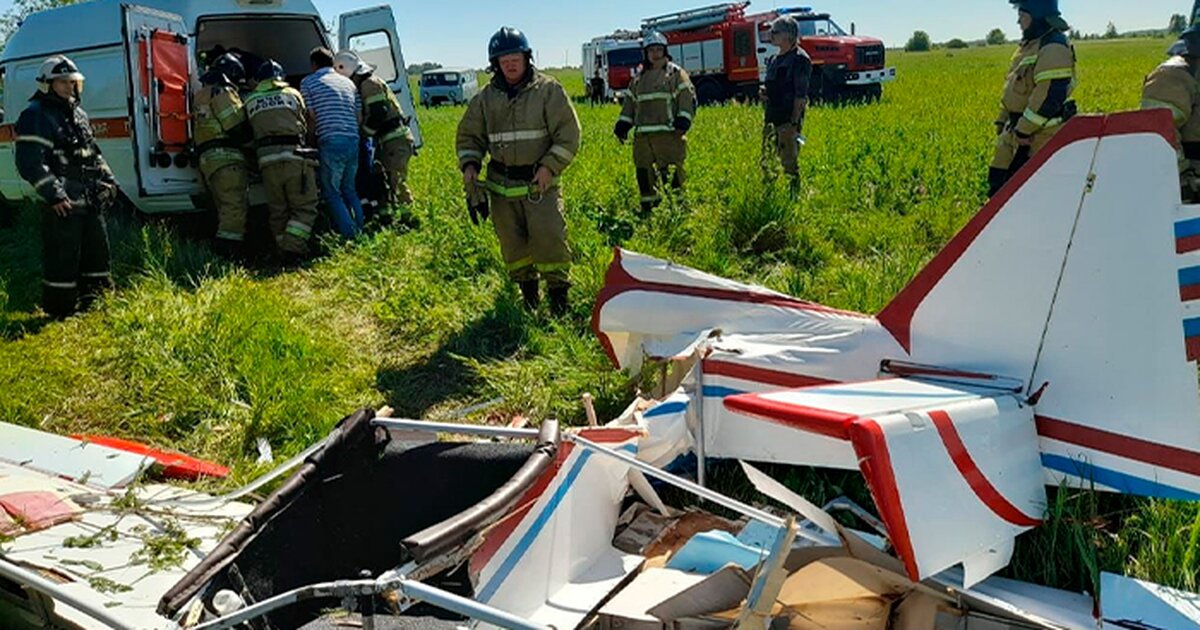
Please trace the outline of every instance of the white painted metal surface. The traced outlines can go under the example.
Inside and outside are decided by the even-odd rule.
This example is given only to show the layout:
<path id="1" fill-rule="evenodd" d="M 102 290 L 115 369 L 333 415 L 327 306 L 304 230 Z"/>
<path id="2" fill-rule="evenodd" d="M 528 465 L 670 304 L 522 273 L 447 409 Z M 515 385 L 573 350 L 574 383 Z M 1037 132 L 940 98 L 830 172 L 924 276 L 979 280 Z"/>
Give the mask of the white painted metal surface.
<path id="1" fill-rule="evenodd" d="M 1040 523 L 1046 511 L 1046 500 L 1032 412 L 1009 396 L 939 406 L 937 410 L 894 413 L 867 420 L 863 429 L 883 438 L 868 448 L 866 435 L 852 434 L 856 449 L 864 459 L 863 470 L 869 472 L 873 495 L 898 549 L 904 548 L 897 540 L 907 533 L 910 549 L 901 552 L 913 580 L 922 580 L 961 563 L 964 569 L 964 586 L 969 588 L 1009 564 L 1016 536 Z M 880 458 L 879 448 L 886 448 L 891 470 Z M 899 495 L 893 496 L 882 485 L 891 482 Z"/>
<path id="2" fill-rule="evenodd" d="M 1101 573 L 1101 610 L 1105 629 L 1136 628 L 1147 630 L 1200 630 L 1200 595 L 1166 587 L 1156 584 L 1108 573 Z"/>
<path id="3" fill-rule="evenodd" d="M 39 484 L 46 489 L 71 496 L 86 509 L 79 520 L 21 536 L 5 544 L 2 557 L 9 562 L 50 571 L 65 581 L 57 587 L 75 599 L 106 612 L 129 628 L 171 628 L 173 623 L 155 613 L 159 597 L 177 582 L 213 548 L 232 524 L 249 514 L 252 506 L 235 502 L 200 510 L 150 507 L 147 502 L 153 499 L 203 499 L 203 495 L 181 488 L 159 485 L 141 486 L 134 491 L 134 500 L 124 507 L 114 504 L 114 498 L 81 485 L 16 466 L 0 463 L 0 495 L 9 487 L 26 489 Z M 167 565 L 153 570 L 147 562 L 145 549 L 147 540 L 171 538 L 180 541 L 168 532 L 177 530 L 186 538 L 196 539 L 197 545 L 183 554 L 178 565 Z M 55 608 L 57 614 L 85 628 L 109 628 L 61 601 Z"/>
<path id="4" fill-rule="evenodd" d="M 575 627 L 604 596 L 642 563 L 643 558 L 621 553 L 611 545 L 621 501 L 628 489 L 628 464 L 602 456 L 563 440 L 553 479 L 534 496 L 524 498 L 518 509 L 528 503 L 528 509 L 518 513 L 516 526 L 507 531 L 495 529 L 493 535 L 504 539 L 483 563 L 476 580 L 476 600 L 539 623 L 562 628 Z M 637 434 L 628 431 L 603 429 L 583 432 L 613 448 L 636 454 Z"/>
<path id="5" fill-rule="evenodd" d="M 975 584 L 1008 564 L 1016 536 L 1040 523 L 1046 504 L 1033 412 L 1011 395 L 985 396 L 976 391 L 899 378 L 862 383 L 834 385 L 729 398 L 727 405 L 755 415 L 773 418 L 805 431 L 819 432 L 852 444 L 892 542 L 914 581 L 920 581 L 961 563 L 966 587 Z"/>
<path id="6" fill-rule="evenodd" d="M 133 480 L 141 470 L 148 467 L 152 462 L 150 458 L 28 428 L 6 423 L 0 423 L 0 461 L 102 488 L 121 487 Z"/>

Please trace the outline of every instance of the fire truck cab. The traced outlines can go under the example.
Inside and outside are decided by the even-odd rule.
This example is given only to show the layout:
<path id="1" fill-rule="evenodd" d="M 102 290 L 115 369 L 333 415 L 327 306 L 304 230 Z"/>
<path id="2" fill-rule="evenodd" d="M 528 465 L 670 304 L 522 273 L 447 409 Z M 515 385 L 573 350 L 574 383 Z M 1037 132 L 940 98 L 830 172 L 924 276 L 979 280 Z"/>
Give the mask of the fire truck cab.
<path id="1" fill-rule="evenodd" d="M 597 101 L 617 99 L 629 86 L 636 69 L 643 59 L 641 34 L 633 31 L 619 31 L 614 34 L 595 38 L 583 44 L 581 60 L 586 92 L 589 98 Z"/>
<path id="2" fill-rule="evenodd" d="M 792 16 L 800 24 L 801 44 L 813 60 L 814 72 L 810 96 L 821 100 L 876 99 L 882 94 L 882 83 L 896 79 L 895 69 L 886 67 L 885 50 L 882 40 L 845 33 L 826 13 L 816 13 L 809 7 L 784 8 L 756 14 L 746 14 L 749 1 L 714 5 L 650 18 L 642 21 L 643 32 L 658 31 L 667 37 L 671 57 L 692 75 L 700 104 L 711 104 L 733 99 L 755 99 L 767 66 L 776 49 L 769 41 L 769 23 L 784 15 Z"/>
<path id="3" fill-rule="evenodd" d="M 766 65 L 778 49 L 770 43 L 769 22 L 785 14 L 797 21 L 800 31 L 801 45 L 812 59 L 814 70 L 809 90 L 812 97 L 829 101 L 852 99 L 877 100 L 882 94 L 882 84 L 896 79 L 896 68 L 885 66 L 886 52 L 883 42 L 875 38 L 856 36 L 853 23 L 848 34 L 826 13 L 815 13 L 808 7 L 779 10 L 760 15 L 750 16 L 750 20 L 758 24 L 760 45 L 759 49 L 760 79 L 765 78 Z"/>

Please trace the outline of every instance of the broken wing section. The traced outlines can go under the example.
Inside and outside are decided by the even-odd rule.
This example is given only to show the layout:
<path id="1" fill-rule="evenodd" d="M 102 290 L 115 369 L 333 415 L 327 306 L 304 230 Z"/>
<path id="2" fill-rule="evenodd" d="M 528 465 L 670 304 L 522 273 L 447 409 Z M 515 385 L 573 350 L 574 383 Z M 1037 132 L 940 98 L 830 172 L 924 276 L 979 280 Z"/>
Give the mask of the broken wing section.
<path id="1" fill-rule="evenodd" d="M 862 383 L 840 384 L 729 398 L 725 404 L 729 408 L 801 430 L 848 442 L 853 448 L 893 544 L 912 580 L 923 580 L 961 563 L 967 588 L 1008 564 L 1016 536 L 1040 523 L 1046 503 L 1033 411 L 1011 395 L 935 384 L 903 377 Z"/>

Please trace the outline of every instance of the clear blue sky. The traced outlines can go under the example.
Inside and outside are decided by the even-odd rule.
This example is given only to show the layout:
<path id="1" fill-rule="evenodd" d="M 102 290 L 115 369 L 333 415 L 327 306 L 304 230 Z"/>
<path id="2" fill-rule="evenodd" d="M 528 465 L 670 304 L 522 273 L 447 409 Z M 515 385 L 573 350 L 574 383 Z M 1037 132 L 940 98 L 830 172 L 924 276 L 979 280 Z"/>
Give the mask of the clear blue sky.
<path id="1" fill-rule="evenodd" d="M 435 61 L 445 65 L 483 67 L 486 63 L 486 41 L 499 26 L 508 23 L 527 31 L 543 66 L 578 65 L 581 42 L 619 28 L 637 28 L 643 17 L 717 3 L 711 0 L 405 0 L 391 3 L 397 18 L 407 63 Z M 901 46 L 916 29 L 927 31 L 936 42 L 952 38 L 981 39 L 991 28 L 1002 27 L 1011 39 L 1018 35 L 1015 13 L 1005 0 L 785 0 L 755 0 L 749 10 L 763 11 L 782 6 L 808 5 L 831 14 L 847 31 L 851 22 L 857 23 L 859 33 L 881 37 L 888 46 Z M 1192 3 L 1188 0 L 1059 0 L 1068 22 L 1084 33 L 1102 33 L 1110 20 L 1122 31 L 1165 27 L 1172 13 L 1188 14 Z M 340 12 L 379 4 L 381 0 L 313 0 L 329 23 L 335 24 Z M 0 0 L 0 13 L 12 7 L 12 0 Z"/>
<path id="2" fill-rule="evenodd" d="M 396 14 L 407 63 L 434 61 L 447 65 L 480 67 L 486 65 L 486 41 L 505 22 L 523 29 L 530 36 L 542 66 L 578 65 L 581 42 L 619 28 L 637 28 L 642 18 L 672 11 L 712 4 L 717 0 L 407 0 L 391 3 Z M 982 39 L 991 28 L 1000 27 L 1012 38 L 1019 36 L 1015 12 L 1006 0 L 818 0 L 810 2 L 754 0 L 749 11 L 765 11 L 780 6 L 812 6 L 818 11 L 828 11 L 845 30 L 855 21 L 859 33 L 880 37 L 890 46 L 902 46 L 916 29 L 927 31 L 936 42 L 953 38 Z M 1172 13 L 1189 14 L 1192 3 L 1188 0 L 1059 0 L 1067 21 L 1082 32 L 1103 32 L 1110 20 L 1122 31 L 1165 27 Z M 314 0 L 329 22 L 336 23 L 336 13 L 378 3 L 374 0 Z"/>

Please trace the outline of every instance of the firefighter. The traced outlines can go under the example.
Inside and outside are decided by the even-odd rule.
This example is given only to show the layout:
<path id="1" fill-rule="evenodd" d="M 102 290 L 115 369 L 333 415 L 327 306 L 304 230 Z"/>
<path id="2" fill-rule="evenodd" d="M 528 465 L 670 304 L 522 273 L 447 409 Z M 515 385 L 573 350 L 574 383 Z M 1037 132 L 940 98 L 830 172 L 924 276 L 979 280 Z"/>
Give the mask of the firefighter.
<path id="1" fill-rule="evenodd" d="M 292 262 L 305 256 L 317 213 L 318 192 L 310 150 L 303 149 L 307 130 L 305 105 L 301 94 L 284 80 L 284 70 L 276 61 L 268 60 L 259 67 L 255 76 L 258 85 L 246 98 L 246 111 L 253 132 L 257 158 L 267 198 L 270 228 L 285 262 Z"/>
<path id="2" fill-rule="evenodd" d="M 554 79 L 532 66 L 532 50 L 525 35 L 515 28 L 503 27 L 489 41 L 489 57 L 494 79 L 471 100 L 457 131 L 457 151 L 472 220 L 490 214 L 510 276 L 519 285 L 525 304 L 532 311 L 540 302 L 538 276 L 545 280 L 552 313 L 562 315 L 567 309 L 571 257 L 558 178 L 573 160 L 580 146 L 581 126 L 565 89 Z M 484 182 L 478 181 L 482 163 L 488 153 L 491 157 Z M 476 190 L 482 184 L 489 194 L 482 199 Z"/>
<path id="3" fill-rule="evenodd" d="M 217 209 L 218 225 L 213 248 L 217 254 L 238 259 L 243 253 L 249 207 L 247 196 L 249 183 L 247 160 L 242 148 L 252 136 L 245 109 L 235 84 L 244 81 L 244 69 L 236 56 L 226 53 L 216 59 L 199 79 L 199 84 L 193 91 L 194 117 L 194 136 L 201 174 Z"/>
<path id="4" fill-rule="evenodd" d="M 1183 33 L 1180 39 L 1168 51 L 1169 59 L 1154 70 L 1144 81 L 1141 108 L 1146 109 L 1160 108 L 1169 110 L 1172 114 L 1178 135 L 1182 199 L 1188 204 L 1200 200 L 1200 110 L 1200 83 L 1197 76 L 1200 71 L 1200 26 L 1192 26 Z"/>
<path id="5" fill-rule="evenodd" d="M 362 102 L 362 132 L 374 140 L 375 150 L 387 173 L 389 188 L 389 203 L 397 213 L 396 220 L 403 227 L 414 228 L 419 225 L 411 209 L 413 198 L 407 183 L 409 161 L 415 155 L 415 139 L 409 127 L 410 121 L 403 111 L 399 102 L 387 83 L 374 74 L 374 68 L 361 59 L 355 52 L 347 50 L 338 53 L 334 60 L 334 67 L 337 72 L 351 79 L 358 88 Z"/>
<path id="6" fill-rule="evenodd" d="M 660 33 L 652 31 L 645 36 L 643 47 L 645 57 L 642 71 L 632 82 L 624 99 L 622 111 L 613 132 L 622 143 L 626 142 L 630 132 L 634 133 L 633 155 L 643 214 L 648 214 L 661 202 L 660 189 L 669 183 L 674 191 L 681 192 L 684 184 L 687 149 L 686 134 L 691 127 L 696 109 L 695 90 L 686 71 L 671 61 L 667 51 L 667 38 Z"/>
<path id="7" fill-rule="evenodd" d="M 799 26 L 793 18 L 785 16 L 772 21 L 769 32 L 771 41 L 780 50 L 769 63 L 761 93 L 764 103 L 763 164 L 765 168 L 773 168 L 775 155 L 777 156 L 790 183 L 791 193 L 796 194 L 799 189 L 799 148 L 802 141 L 803 124 L 808 104 L 809 85 L 812 72 L 812 63 L 808 54 L 799 44 Z"/>
<path id="8" fill-rule="evenodd" d="M 43 61 L 36 78 L 38 89 L 16 124 L 16 164 L 21 177 L 32 185 L 45 204 L 42 229 L 43 290 L 42 305 L 48 315 L 61 319 L 89 307 L 102 290 L 111 288 L 110 253 L 104 213 L 117 197 L 116 180 L 99 151 L 88 117 L 80 105 L 84 76 L 69 58 L 57 54 Z"/>
<path id="9" fill-rule="evenodd" d="M 1056 0 L 1009 0 L 1017 8 L 1023 37 L 1012 63 L 1002 97 L 1002 108 L 995 124 L 998 136 L 995 153 L 989 172 L 989 196 L 993 195 L 1034 155 L 1049 142 L 1065 122 L 1075 114 L 1075 103 L 1069 99 L 1075 83 L 1075 52 L 1064 32 L 1070 28 L 1062 17 Z"/>

